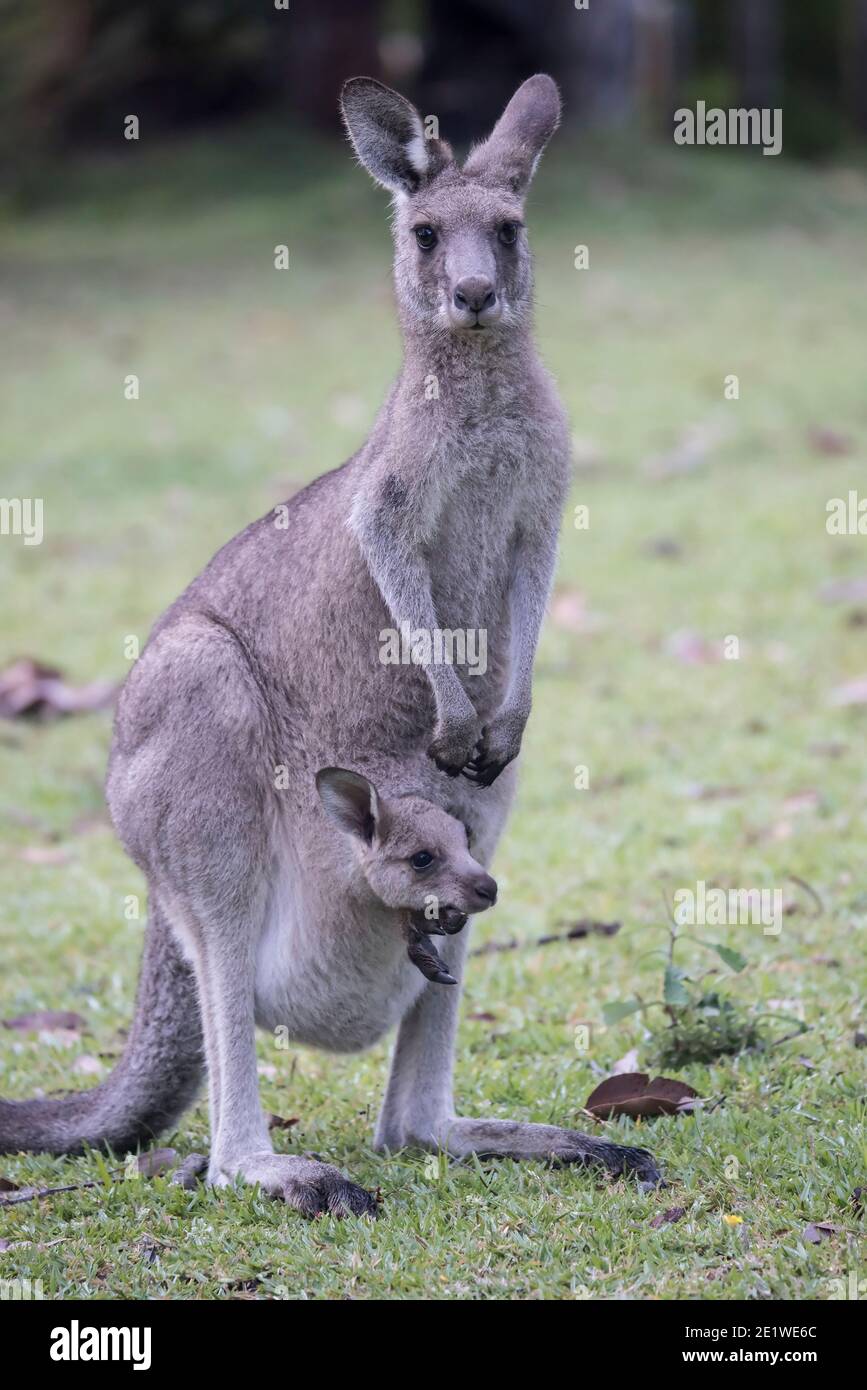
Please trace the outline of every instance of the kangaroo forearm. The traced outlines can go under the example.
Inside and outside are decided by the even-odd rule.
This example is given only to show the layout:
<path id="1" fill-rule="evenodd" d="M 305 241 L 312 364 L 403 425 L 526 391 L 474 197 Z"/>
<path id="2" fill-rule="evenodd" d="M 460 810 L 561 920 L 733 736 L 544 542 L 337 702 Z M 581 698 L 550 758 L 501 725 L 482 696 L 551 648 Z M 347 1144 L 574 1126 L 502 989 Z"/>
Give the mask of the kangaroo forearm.
<path id="1" fill-rule="evenodd" d="M 513 647 L 511 677 L 504 705 L 529 715 L 535 655 L 552 583 L 555 563 L 554 547 L 546 547 L 529 554 L 519 553 L 510 595 L 512 639 Z"/>
<path id="2" fill-rule="evenodd" d="M 378 587 L 392 620 L 395 631 L 400 632 L 405 626 L 412 632 L 434 633 L 438 625 L 429 569 L 420 554 L 402 537 L 384 537 L 379 528 L 363 525 L 356 530 L 369 570 Z M 424 667 L 435 698 L 438 722 L 467 715 L 473 707 L 453 666 L 428 662 Z M 384 635 L 380 631 L 374 635 L 379 642 L 384 641 Z"/>

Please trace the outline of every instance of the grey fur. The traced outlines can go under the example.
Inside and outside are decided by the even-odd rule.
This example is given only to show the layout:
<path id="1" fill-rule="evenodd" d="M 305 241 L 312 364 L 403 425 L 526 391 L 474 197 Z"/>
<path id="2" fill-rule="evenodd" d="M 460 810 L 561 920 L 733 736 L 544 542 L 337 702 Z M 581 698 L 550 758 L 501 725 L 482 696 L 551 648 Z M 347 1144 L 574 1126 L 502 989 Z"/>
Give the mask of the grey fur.
<path id="1" fill-rule="evenodd" d="M 365 78 L 347 84 L 342 108 L 359 159 L 394 193 L 395 285 L 406 354 L 401 372 L 359 453 L 229 542 L 157 623 L 120 696 L 106 793 L 118 835 L 150 882 L 151 918 L 135 1026 L 123 1061 L 105 1085 L 68 1101 L 27 1102 L 0 1108 L 0 1148 L 64 1151 L 102 1140 L 123 1148 L 171 1121 L 189 1099 L 201 1066 L 196 1002 L 202 1016 L 211 1104 L 210 1182 L 253 1181 L 304 1211 L 372 1212 L 371 1197 L 318 1159 L 274 1155 L 258 1098 L 254 1027 L 284 1027 L 292 1040 L 344 1052 L 365 1047 L 398 1025 L 393 1064 L 375 1140 L 384 1149 L 406 1144 L 582 1162 L 651 1172 L 648 1157 L 549 1126 L 456 1119 L 450 1078 L 460 990 L 425 981 L 407 956 L 406 917 L 423 906 L 406 858 L 420 848 L 437 850 L 434 896 L 460 916 L 480 909 L 468 886 L 490 863 L 513 796 L 517 755 L 530 707 L 533 658 L 555 563 L 556 540 L 570 472 L 567 421 L 531 337 L 532 277 L 520 196 L 558 119 L 559 101 L 552 80 L 538 75 L 519 89 L 491 136 L 460 170 L 443 141 L 425 142 L 420 117 L 404 99 Z M 415 629 L 486 630 L 488 670 L 476 676 L 454 665 L 384 665 L 379 635 L 404 623 Z M 358 810 L 317 795 L 316 773 L 347 768 L 372 784 L 373 833 L 358 833 Z M 443 937 L 443 973 L 461 979 L 467 931 Z M 424 251 L 414 228 L 435 228 L 435 245 Z"/>

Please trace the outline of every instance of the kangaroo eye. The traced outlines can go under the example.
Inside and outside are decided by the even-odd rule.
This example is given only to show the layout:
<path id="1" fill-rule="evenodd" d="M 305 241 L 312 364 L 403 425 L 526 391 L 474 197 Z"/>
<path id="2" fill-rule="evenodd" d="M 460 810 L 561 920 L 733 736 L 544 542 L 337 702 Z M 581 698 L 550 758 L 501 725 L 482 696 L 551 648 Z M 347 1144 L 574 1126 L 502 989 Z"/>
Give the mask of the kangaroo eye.
<path id="1" fill-rule="evenodd" d="M 421 249 L 426 250 L 432 249 L 437 243 L 437 237 L 433 228 L 427 225 L 415 227 L 414 231 L 417 241 Z"/>
<path id="2" fill-rule="evenodd" d="M 514 222 L 505 222 L 499 228 L 498 235 L 500 242 L 505 245 L 513 245 L 517 239 L 518 231 L 518 224 Z"/>
<path id="3" fill-rule="evenodd" d="M 414 854 L 410 859 L 410 864 L 415 870 L 420 871 L 430 866 L 434 860 L 434 856 L 425 849 Z"/>

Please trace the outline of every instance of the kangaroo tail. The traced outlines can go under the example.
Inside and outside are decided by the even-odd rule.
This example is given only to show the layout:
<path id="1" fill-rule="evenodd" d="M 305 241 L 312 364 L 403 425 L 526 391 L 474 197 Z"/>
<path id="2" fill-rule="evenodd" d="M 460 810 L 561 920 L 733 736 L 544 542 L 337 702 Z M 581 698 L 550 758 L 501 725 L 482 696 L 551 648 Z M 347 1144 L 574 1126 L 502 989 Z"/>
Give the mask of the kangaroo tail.
<path id="1" fill-rule="evenodd" d="M 90 1147 L 108 1147 L 119 1153 L 147 1144 L 173 1124 L 195 1098 L 205 1069 L 200 1014 L 193 973 L 183 958 L 157 902 L 151 901 L 134 1021 L 122 1057 L 108 1078 L 93 1089 L 53 1099 L 0 1102 L 0 1153 L 29 1152 L 76 1154 Z"/>

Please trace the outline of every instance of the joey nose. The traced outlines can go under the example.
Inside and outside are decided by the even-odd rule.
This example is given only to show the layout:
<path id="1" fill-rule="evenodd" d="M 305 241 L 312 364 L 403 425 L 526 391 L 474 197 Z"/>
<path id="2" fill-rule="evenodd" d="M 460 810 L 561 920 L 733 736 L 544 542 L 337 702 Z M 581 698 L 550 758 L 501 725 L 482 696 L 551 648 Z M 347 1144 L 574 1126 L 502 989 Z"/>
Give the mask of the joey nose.
<path id="1" fill-rule="evenodd" d="M 473 892 L 480 905 L 479 910 L 483 910 L 495 904 L 497 897 L 497 883 L 490 875 L 484 874 L 473 882 Z"/>
<path id="2" fill-rule="evenodd" d="M 459 310 L 479 313 L 486 309 L 491 309 L 496 302 L 496 294 L 492 283 L 484 277 L 465 277 L 459 281 L 455 287 L 453 296 L 455 305 Z"/>

